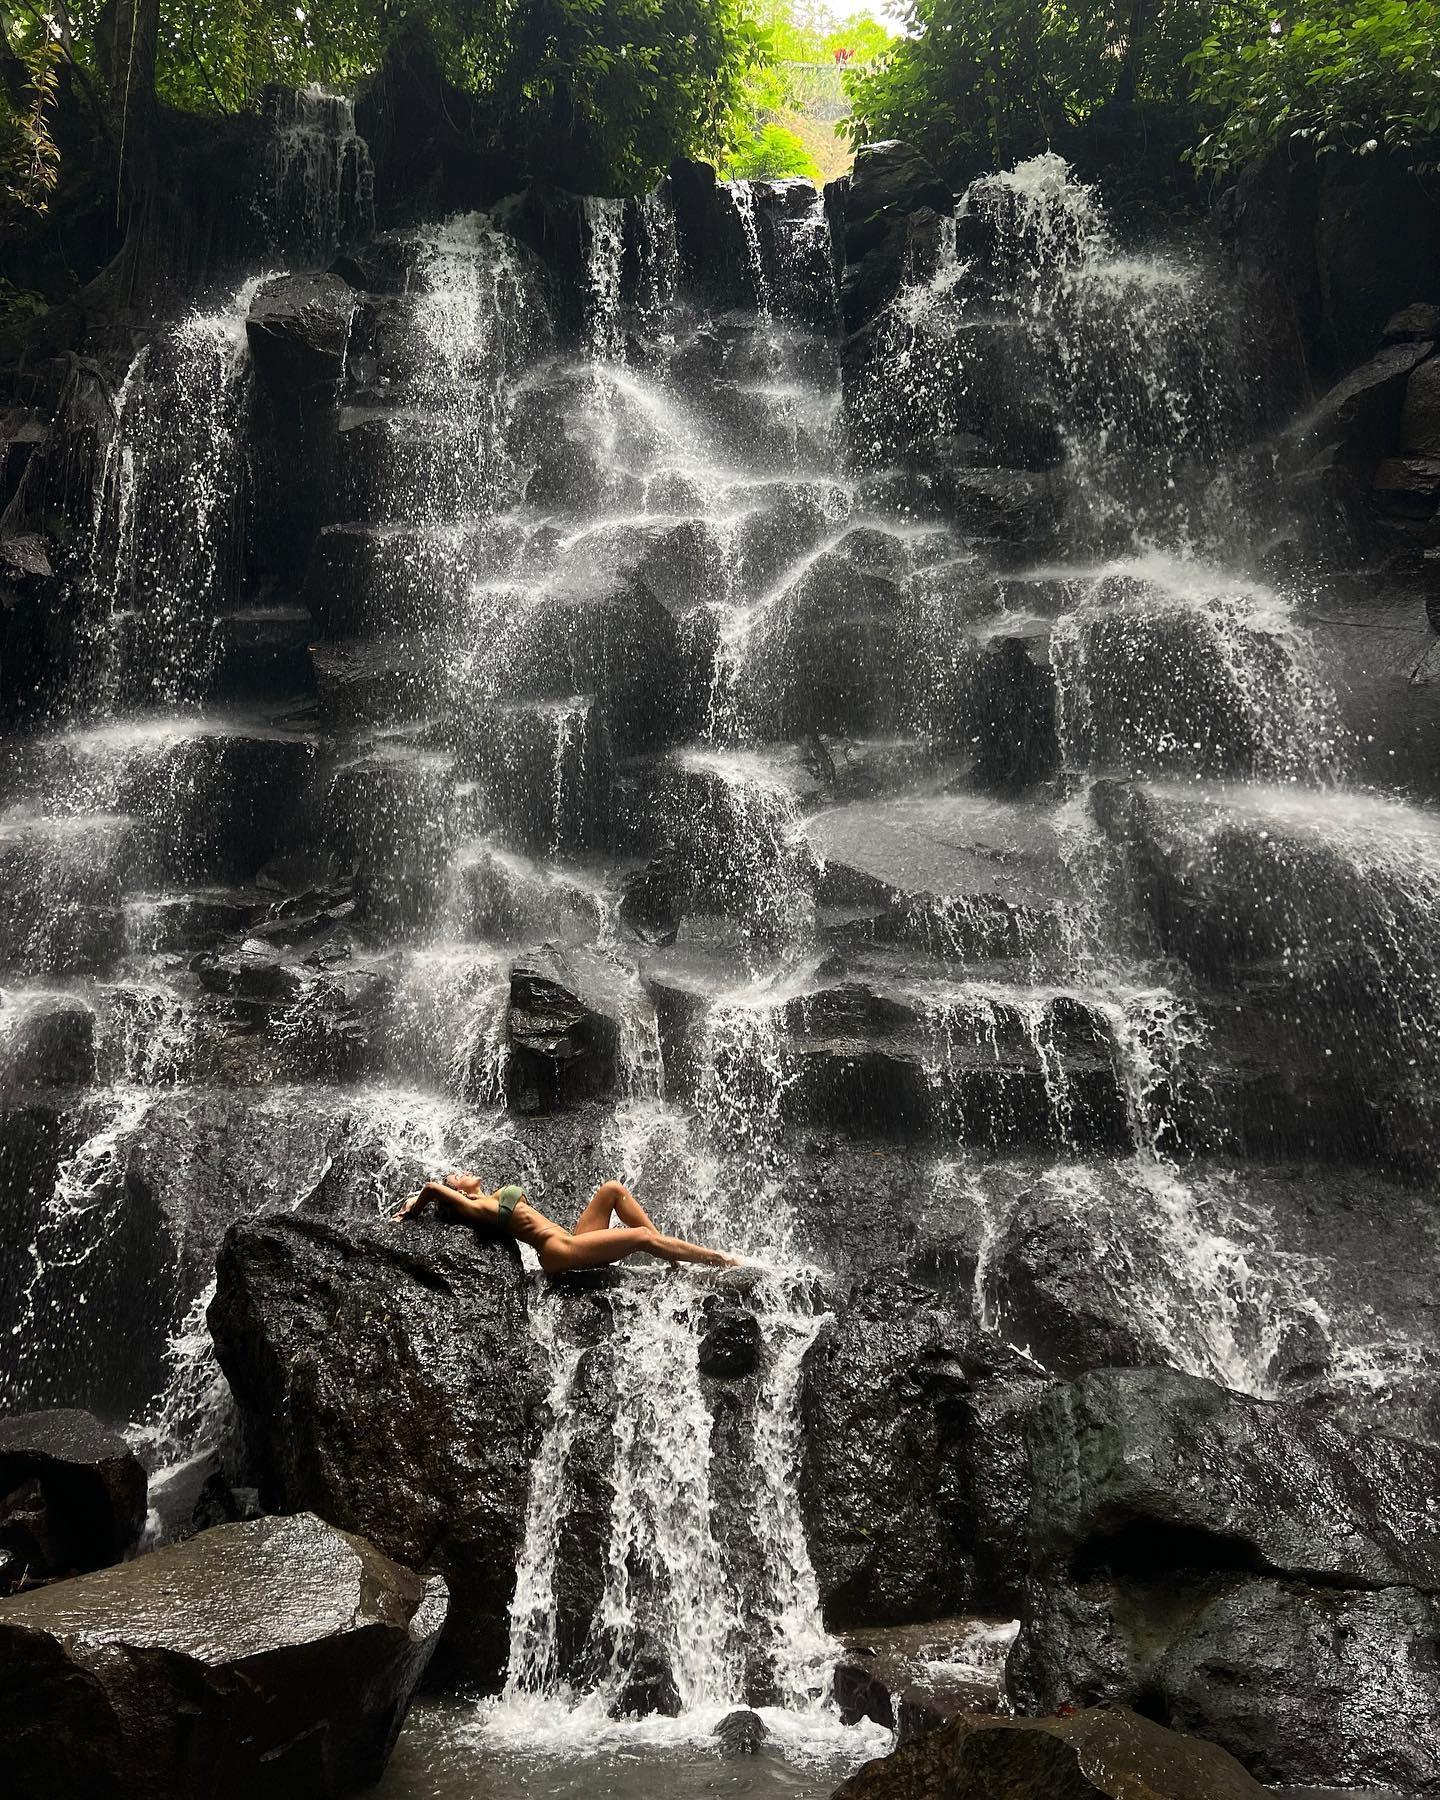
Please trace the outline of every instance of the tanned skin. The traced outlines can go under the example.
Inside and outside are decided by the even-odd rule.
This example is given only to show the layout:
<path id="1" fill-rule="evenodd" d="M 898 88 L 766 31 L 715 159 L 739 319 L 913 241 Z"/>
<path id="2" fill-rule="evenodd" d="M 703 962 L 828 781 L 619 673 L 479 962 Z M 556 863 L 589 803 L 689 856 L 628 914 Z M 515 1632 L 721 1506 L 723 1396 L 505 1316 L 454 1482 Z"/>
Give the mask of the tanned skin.
<path id="1" fill-rule="evenodd" d="M 673 1264 L 694 1263 L 718 1267 L 738 1267 L 740 1258 L 661 1233 L 627 1187 L 612 1179 L 598 1188 L 579 1216 L 571 1232 L 522 1199 L 509 1214 L 508 1231 L 537 1252 L 543 1271 L 553 1274 L 611 1264 L 635 1255 L 649 1255 Z M 443 1216 L 476 1225 L 501 1228 L 500 1203 L 476 1175 L 459 1171 L 447 1174 L 444 1181 L 429 1181 L 392 1216 L 397 1220 L 417 1216 L 432 1203 Z M 611 1229 L 612 1213 L 623 1222 Z"/>

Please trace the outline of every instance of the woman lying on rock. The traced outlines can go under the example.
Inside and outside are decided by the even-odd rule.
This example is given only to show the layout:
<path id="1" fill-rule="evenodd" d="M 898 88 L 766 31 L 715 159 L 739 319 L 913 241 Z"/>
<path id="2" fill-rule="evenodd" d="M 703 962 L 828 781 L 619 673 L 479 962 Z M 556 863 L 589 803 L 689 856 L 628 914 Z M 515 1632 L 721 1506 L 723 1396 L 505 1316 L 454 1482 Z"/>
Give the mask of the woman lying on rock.
<path id="1" fill-rule="evenodd" d="M 479 1226 L 498 1227 L 534 1249 L 546 1274 L 553 1274 L 611 1264 L 642 1253 L 676 1264 L 688 1262 L 720 1267 L 738 1267 L 740 1258 L 660 1233 L 633 1194 L 617 1180 L 602 1183 L 580 1214 L 572 1233 L 554 1222 L 527 1201 L 521 1188 L 509 1184 L 490 1194 L 474 1174 L 453 1172 L 443 1182 L 429 1181 L 393 1215 L 397 1220 L 417 1216 L 431 1203 L 443 1216 Z M 609 1228 L 612 1212 L 623 1222 L 619 1228 Z"/>

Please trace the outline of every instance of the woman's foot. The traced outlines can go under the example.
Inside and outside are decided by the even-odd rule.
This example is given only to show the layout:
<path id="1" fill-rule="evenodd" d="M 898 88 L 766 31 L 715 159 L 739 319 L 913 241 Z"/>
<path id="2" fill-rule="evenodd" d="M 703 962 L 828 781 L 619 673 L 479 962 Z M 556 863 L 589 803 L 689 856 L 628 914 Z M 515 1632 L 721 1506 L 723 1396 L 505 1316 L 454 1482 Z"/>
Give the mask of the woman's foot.
<path id="1" fill-rule="evenodd" d="M 709 1267 L 730 1268 L 741 1266 L 742 1258 L 712 1248 L 680 1241 L 677 1253 L 666 1256 L 673 1264 L 688 1263 Z"/>

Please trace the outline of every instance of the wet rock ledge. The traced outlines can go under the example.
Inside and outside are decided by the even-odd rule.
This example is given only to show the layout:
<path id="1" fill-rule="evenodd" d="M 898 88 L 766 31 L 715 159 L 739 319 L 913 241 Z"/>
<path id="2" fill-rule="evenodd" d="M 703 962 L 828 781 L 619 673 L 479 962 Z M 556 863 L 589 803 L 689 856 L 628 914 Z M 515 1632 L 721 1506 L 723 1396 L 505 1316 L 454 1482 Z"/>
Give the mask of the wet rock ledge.
<path id="1" fill-rule="evenodd" d="M 225 1525 L 135 1561 L 0 1600 L 0 1756 L 8 1791 L 60 1800 L 254 1800 L 325 1800 L 373 1783 L 381 1774 L 444 1622 L 448 1595 L 442 1578 L 418 1576 L 310 1514 Z"/>

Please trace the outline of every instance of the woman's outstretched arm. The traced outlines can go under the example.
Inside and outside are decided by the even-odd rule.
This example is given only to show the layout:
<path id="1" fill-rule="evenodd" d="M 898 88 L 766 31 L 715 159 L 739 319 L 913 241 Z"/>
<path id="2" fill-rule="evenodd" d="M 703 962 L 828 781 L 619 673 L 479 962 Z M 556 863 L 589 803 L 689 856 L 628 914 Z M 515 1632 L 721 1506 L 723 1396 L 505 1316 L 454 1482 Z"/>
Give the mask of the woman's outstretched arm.
<path id="1" fill-rule="evenodd" d="M 462 1192 L 445 1183 L 429 1181 L 391 1216 L 395 1221 L 418 1216 L 431 1204 L 442 1207 L 447 1215 L 478 1224 L 493 1224 L 499 1221 L 499 1207 L 492 1197 L 486 1194 L 477 1182 L 473 1191 Z"/>

